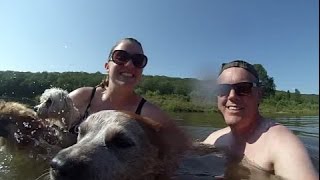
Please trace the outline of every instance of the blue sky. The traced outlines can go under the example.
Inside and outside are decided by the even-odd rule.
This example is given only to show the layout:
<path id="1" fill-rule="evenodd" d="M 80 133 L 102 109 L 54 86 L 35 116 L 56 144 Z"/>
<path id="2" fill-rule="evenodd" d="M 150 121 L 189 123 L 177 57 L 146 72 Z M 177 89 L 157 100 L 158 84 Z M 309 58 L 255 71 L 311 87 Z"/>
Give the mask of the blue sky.
<path id="1" fill-rule="evenodd" d="M 269 76 L 273 77 L 278 90 L 289 90 L 293 92 L 296 87 L 301 93 L 314 94 L 319 94 L 319 1 L 315 0 L 172 0 L 153 1 L 149 0 L 91 0 L 30 0 L 26 1 L 8 0 L 0 0 L 0 70 L 9 70 L 39 72 L 44 71 L 55 71 L 62 72 L 66 71 L 105 72 L 104 64 L 110 48 L 120 39 L 126 37 L 134 37 L 142 43 L 149 62 L 144 71 L 145 75 L 161 75 L 173 77 L 188 77 L 195 78 L 214 77 L 221 64 L 236 59 L 243 59 L 254 64 L 262 64 L 267 71 Z"/>

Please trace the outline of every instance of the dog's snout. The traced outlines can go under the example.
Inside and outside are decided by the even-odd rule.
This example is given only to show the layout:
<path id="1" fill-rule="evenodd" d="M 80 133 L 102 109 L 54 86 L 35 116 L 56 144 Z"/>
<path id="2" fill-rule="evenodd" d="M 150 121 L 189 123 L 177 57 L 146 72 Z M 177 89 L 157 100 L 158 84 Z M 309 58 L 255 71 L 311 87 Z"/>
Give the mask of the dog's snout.
<path id="1" fill-rule="evenodd" d="M 88 165 L 84 162 L 77 160 L 72 159 L 65 156 L 59 156 L 59 154 L 54 158 L 52 159 L 50 163 L 51 169 L 53 173 L 53 176 L 68 179 L 82 179 L 81 174 L 82 174 L 88 169 Z"/>
<path id="2" fill-rule="evenodd" d="M 60 170 L 62 167 L 62 170 L 64 165 L 65 167 L 65 162 L 61 159 L 57 158 L 53 158 L 50 163 L 51 168 L 55 170 Z"/>
<path id="3" fill-rule="evenodd" d="M 34 106 L 33 109 L 33 110 L 37 112 L 39 108 L 38 106 Z"/>

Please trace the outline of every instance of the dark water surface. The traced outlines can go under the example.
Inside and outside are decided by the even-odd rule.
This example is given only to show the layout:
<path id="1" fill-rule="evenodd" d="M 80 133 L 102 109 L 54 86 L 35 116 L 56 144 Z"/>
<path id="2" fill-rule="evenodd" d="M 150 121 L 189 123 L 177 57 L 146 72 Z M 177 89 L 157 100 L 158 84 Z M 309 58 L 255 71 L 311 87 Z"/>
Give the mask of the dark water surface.
<path id="1" fill-rule="evenodd" d="M 48 164 L 40 158 L 30 158 L 24 154 L 16 152 L 6 152 L 0 149 L 0 180 L 33 180 L 48 171 Z M 277 117 L 273 118 L 293 131 L 304 143 L 309 153 L 313 163 L 319 173 L 319 116 L 302 116 L 300 117 Z M 216 114 L 194 113 L 177 113 L 171 115 L 176 118 L 178 123 L 190 133 L 194 140 L 202 141 L 212 132 L 225 126 L 223 121 L 220 116 Z M 187 158 L 181 166 L 180 171 L 181 178 L 186 180 L 191 179 L 214 179 L 213 176 L 220 175 L 225 171 L 223 166 L 224 162 L 222 158 L 210 154 L 204 156 Z M 256 172 L 251 170 L 250 174 L 256 177 L 268 177 L 266 178 L 257 178 L 260 179 L 277 179 L 274 177 L 265 175 L 260 172 Z M 257 179 L 255 178 L 245 177 L 249 174 L 244 175 L 240 175 L 242 179 Z M 238 172 L 245 172 L 247 169 L 236 167 Z"/>

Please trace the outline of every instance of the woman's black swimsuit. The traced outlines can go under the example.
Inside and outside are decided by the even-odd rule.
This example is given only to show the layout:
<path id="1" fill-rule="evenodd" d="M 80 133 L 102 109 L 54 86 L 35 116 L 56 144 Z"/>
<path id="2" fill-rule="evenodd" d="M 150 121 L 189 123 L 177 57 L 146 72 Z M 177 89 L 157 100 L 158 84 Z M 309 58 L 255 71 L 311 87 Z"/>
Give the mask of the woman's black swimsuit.
<path id="1" fill-rule="evenodd" d="M 76 134 L 78 133 L 78 128 L 79 124 L 87 118 L 89 114 L 89 109 L 91 105 L 91 102 L 94 96 L 96 91 L 96 87 L 94 87 L 91 94 L 90 99 L 85 111 L 84 115 L 81 117 L 79 122 L 71 128 L 70 128 L 69 132 Z M 138 105 L 137 110 L 136 108 L 135 114 L 136 114 L 140 115 L 141 113 L 142 108 L 146 101 L 144 98 L 142 98 Z"/>

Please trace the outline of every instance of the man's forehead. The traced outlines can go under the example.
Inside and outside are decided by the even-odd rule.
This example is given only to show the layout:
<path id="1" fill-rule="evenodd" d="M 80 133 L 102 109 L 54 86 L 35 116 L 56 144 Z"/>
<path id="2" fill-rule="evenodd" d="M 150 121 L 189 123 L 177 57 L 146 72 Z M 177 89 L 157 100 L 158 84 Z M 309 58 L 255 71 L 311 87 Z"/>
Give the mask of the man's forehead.
<path id="1" fill-rule="evenodd" d="M 232 83 L 243 82 L 254 81 L 256 78 L 248 71 L 242 68 L 238 67 L 233 67 L 226 69 L 219 75 L 218 80 L 217 78 L 218 83 L 223 83 L 221 82 L 228 83 Z"/>

